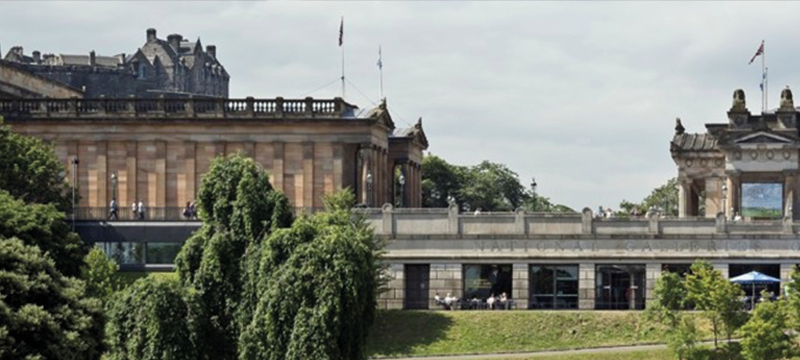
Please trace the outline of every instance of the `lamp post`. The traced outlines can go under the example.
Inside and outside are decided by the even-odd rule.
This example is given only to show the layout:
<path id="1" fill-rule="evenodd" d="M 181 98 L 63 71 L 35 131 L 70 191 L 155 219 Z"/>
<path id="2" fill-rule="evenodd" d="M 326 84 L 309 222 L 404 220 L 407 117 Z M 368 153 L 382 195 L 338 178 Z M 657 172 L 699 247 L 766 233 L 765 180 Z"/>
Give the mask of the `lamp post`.
<path id="1" fill-rule="evenodd" d="M 726 208 L 727 210 L 727 195 L 728 191 L 727 184 L 723 183 L 721 187 L 722 205 L 722 211 L 724 215 L 725 213 L 725 217 L 727 220 Z"/>
<path id="2" fill-rule="evenodd" d="M 537 191 L 536 193 L 537 187 L 537 183 L 535 179 L 533 176 L 531 186 L 533 193 L 533 212 L 536 212 L 537 208 Z"/>
<path id="3" fill-rule="evenodd" d="M 112 185 L 112 199 L 116 199 L 117 193 L 117 182 L 118 180 L 116 172 L 112 173 L 110 178 Z"/>
<path id="4" fill-rule="evenodd" d="M 71 163 L 72 165 L 72 224 L 73 232 L 75 229 L 75 224 L 76 202 L 76 198 L 77 176 L 77 169 L 79 162 L 78 157 L 74 156 Z"/>
<path id="5" fill-rule="evenodd" d="M 373 183 L 373 179 L 372 175 L 371 170 L 368 170 L 367 173 L 366 177 L 367 197 L 367 206 L 370 207 L 372 206 L 372 201 Z"/>
<path id="6" fill-rule="evenodd" d="M 401 172 L 398 181 L 400 185 L 400 202 L 399 207 L 403 207 L 404 205 L 404 201 L 405 187 L 404 189 L 405 181 L 405 177 L 402 171 L 401 169 Z"/>

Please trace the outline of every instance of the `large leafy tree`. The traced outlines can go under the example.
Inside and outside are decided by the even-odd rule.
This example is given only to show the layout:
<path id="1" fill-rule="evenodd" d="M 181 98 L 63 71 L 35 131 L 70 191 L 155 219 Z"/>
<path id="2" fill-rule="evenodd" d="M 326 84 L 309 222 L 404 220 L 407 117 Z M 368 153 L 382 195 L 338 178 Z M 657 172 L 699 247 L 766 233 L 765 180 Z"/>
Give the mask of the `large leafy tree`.
<path id="1" fill-rule="evenodd" d="M 2 118 L 0 118 L 0 168 L 0 189 L 7 191 L 10 195 L 27 203 L 52 204 L 62 211 L 69 209 L 70 199 L 67 195 L 67 185 L 64 178 L 63 164 L 56 158 L 52 147 L 35 138 L 18 134 L 12 131 L 9 126 L 2 124 Z"/>
<path id="2" fill-rule="evenodd" d="M 51 204 L 27 204 L 23 201 L 14 198 L 7 192 L 0 189 L 0 237 L 9 238 L 16 237 L 28 245 L 36 246 L 55 261 L 56 269 L 66 276 L 79 276 L 88 247 L 70 228 L 66 222 L 64 213 Z"/>
<path id="3" fill-rule="evenodd" d="M 254 309 L 256 295 L 255 290 L 257 269 L 262 239 L 274 229 L 291 225 L 292 217 L 287 199 L 271 187 L 267 173 L 255 161 L 240 154 L 215 159 L 203 180 L 198 196 L 198 206 L 203 225 L 186 243 L 179 254 L 176 263 L 181 282 L 196 291 L 202 317 L 197 319 L 205 334 L 202 340 L 197 344 L 201 355 L 211 359 L 236 359 L 238 355 L 237 342 L 243 321 L 249 320 Z"/>
<path id="4" fill-rule="evenodd" d="M 115 294 L 108 310 L 108 323 L 107 332 L 109 347 L 109 359 L 114 360 L 148 359 L 157 360 L 198 360 L 198 349 L 196 344 L 200 342 L 196 334 L 201 333 L 201 325 L 193 320 L 203 317 L 197 313 L 202 310 L 193 305 L 198 303 L 192 298 L 193 293 L 189 291 L 175 279 L 147 277 L 138 280 L 131 286 Z"/>
<path id="5" fill-rule="evenodd" d="M 377 291 L 380 283 L 380 269 L 379 260 L 381 245 L 363 220 L 355 216 L 349 209 L 355 198 L 349 193 L 339 193 L 336 200 L 326 200 L 327 212 L 299 218 L 290 228 L 275 231 L 264 243 L 259 274 L 258 304 L 253 318 L 242 334 L 241 347 L 241 360 L 293 360 L 310 359 L 351 360 L 366 359 L 365 344 L 368 329 L 374 318 Z"/>
<path id="6" fill-rule="evenodd" d="M 624 200 L 619 204 L 620 210 L 623 214 L 629 214 L 633 213 L 634 207 L 640 214 L 644 214 L 651 209 L 659 209 L 664 215 L 671 216 L 678 216 L 679 212 L 678 208 L 679 204 L 679 194 L 677 178 L 673 177 L 664 184 L 652 190 L 651 193 L 640 202 L 636 203 Z M 700 205 L 704 209 L 704 203 L 701 198 Z M 704 212 L 701 209 L 700 213 Z"/>
<path id="7" fill-rule="evenodd" d="M 711 264 L 699 260 L 691 266 L 691 273 L 686 276 L 687 299 L 696 305 L 696 310 L 701 310 L 711 323 L 714 336 L 714 343 L 716 348 L 718 336 L 724 328 L 729 342 L 734 331 L 741 326 L 745 316 L 739 299 L 743 297 L 743 292 L 739 286 L 730 282 L 722 276 L 721 272 L 715 270 Z"/>
<path id="8" fill-rule="evenodd" d="M 484 161 L 474 166 L 460 166 L 451 164 L 434 155 L 428 155 L 423 159 L 422 170 L 423 207 L 447 207 L 450 200 L 455 201 L 462 210 L 505 211 L 512 211 L 520 207 L 539 212 L 575 212 L 566 206 L 552 203 L 548 198 L 544 197 L 523 185 L 516 173 L 503 164 L 488 161 Z"/>
<path id="9" fill-rule="evenodd" d="M 104 350 L 103 337 L 102 305 L 98 299 L 85 297 L 84 283 L 77 279 L 63 276 L 56 267 L 53 261 L 37 247 L 29 245 L 18 239 L 5 239 L 0 236 L 0 359 L 48 359 L 52 360 L 99 359 Z"/>

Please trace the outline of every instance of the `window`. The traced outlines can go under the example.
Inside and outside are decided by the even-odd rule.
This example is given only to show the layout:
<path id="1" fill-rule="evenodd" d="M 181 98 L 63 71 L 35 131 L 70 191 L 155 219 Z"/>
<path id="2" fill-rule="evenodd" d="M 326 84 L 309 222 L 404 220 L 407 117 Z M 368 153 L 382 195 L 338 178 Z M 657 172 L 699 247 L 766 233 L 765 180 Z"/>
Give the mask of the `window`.
<path id="1" fill-rule="evenodd" d="M 145 64 L 140 63 L 138 67 L 138 79 L 144 79 L 146 76 L 146 68 Z"/>
<path id="2" fill-rule="evenodd" d="M 508 298 L 512 298 L 512 264 L 503 264 L 501 265 L 464 265 L 464 299 L 477 299 L 484 300 L 488 298 L 492 295 L 499 296 L 504 292 Z"/>
<path id="3" fill-rule="evenodd" d="M 595 305 L 596 309 L 640 310 L 644 309 L 645 301 L 645 265 L 609 265 L 596 265 L 596 301 Z"/>
<path id="4" fill-rule="evenodd" d="M 530 299 L 529 308 L 534 309 L 578 309 L 578 265 L 530 265 Z"/>
<path id="5" fill-rule="evenodd" d="M 100 248 L 112 259 L 119 264 L 140 264 L 144 263 L 144 243 L 124 242 L 101 242 L 94 245 Z"/>
<path id="6" fill-rule="evenodd" d="M 146 245 L 146 262 L 149 264 L 173 264 L 176 257 L 182 246 L 182 243 L 168 243 L 148 242 Z"/>

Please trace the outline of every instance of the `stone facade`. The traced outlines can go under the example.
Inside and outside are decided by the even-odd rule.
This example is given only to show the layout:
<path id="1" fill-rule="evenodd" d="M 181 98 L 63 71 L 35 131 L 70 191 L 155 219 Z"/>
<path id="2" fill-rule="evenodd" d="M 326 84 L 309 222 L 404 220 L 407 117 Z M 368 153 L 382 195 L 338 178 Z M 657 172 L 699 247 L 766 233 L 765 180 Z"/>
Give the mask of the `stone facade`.
<path id="1" fill-rule="evenodd" d="M 159 39 L 155 29 L 148 29 L 146 33 L 146 41 L 144 45 L 131 54 L 120 54 L 112 56 L 99 56 L 93 51 L 88 54 L 43 54 L 39 51 L 33 51 L 30 56 L 25 54 L 22 46 L 12 47 L 4 58 L 4 62 L 24 71 L 64 84 L 72 88 L 82 91 L 87 98 L 108 97 L 156 97 L 162 95 L 182 97 L 190 96 L 227 97 L 229 93 L 229 84 L 230 76 L 217 58 L 216 45 L 209 45 L 204 48 L 200 40 L 187 42 L 180 34 L 169 35 L 167 40 Z M 39 94 L 44 97 L 53 97 L 46 94 Z"/>
<path id="2" fill-rule="evenodd" d="M 270 173 L 272 186 L 284 192 L 294 206 L 301 208 L 317 208 L 322 206 L 322 196 L 347 187 L 356 191 L 360 203 L 371 205 L 394 202 L 393 190 L 399 187 L 390 175 L 397 168 L 418 168 L 427 142 L 420 123 L 395 138 L 396 130 L 384 102 L 363 117 L 354 116 L 355 107 L 341 100 L 283 100 L 258 100 L 250 98 L 239 100 L 164 99 L 158 100 L 88 100 L 10 101 L 0 102 L 0 113 L 15 131 L 40 138 L 54 145 L 57 157 L 63 162 L 70 183 L 75 169 L 81 208 L 104 208 L 114 197 L 125 211 L 132 202 L 141 200 L 150 208 L 181 208 L 194 199 L 212 158 L 239 152 L 253 158 Z M 421 200 L 419 172 L 405 171 L 405 187 L 401 192 L 410 199 L 408 203 L 419 204 Z M 396 144 L 403 145 L 404 154 L 392 148 Z M 74 158 L 80 159 L 76 167 L 72 163 Z"/>

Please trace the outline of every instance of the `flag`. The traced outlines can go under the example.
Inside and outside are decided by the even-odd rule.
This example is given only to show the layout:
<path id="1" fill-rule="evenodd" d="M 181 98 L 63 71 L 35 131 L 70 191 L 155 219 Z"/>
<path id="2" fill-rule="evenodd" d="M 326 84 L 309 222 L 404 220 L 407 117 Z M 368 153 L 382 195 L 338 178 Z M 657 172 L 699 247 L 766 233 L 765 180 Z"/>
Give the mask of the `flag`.
<path id="1" fill-rule="evenodd" d="M 751 59 L 748 64 L 752 64 L 753 62 L 758 56 L 763 55 L 764 51 L 764 42 L 762 39 L 762 42 L 756 52 Z"/>
<path id="2" fill-rule="evenodd" d="M 382 60 L 382 55 L 381 48 L 379 45 L 378 57 L 377 64 L 378 68 L 382 70 L 383 65 Z"/>
<path id="3" fill-rule="evenodd" d="M 341 19 L 339 32 L 339 36 L 338 45 L 341 47 L 343 44 L 343 16 Z"/>

